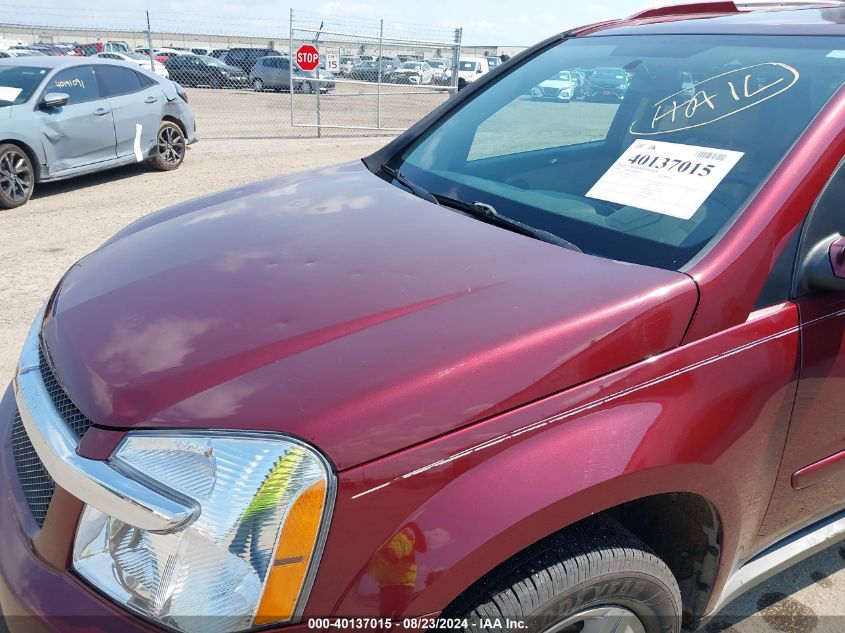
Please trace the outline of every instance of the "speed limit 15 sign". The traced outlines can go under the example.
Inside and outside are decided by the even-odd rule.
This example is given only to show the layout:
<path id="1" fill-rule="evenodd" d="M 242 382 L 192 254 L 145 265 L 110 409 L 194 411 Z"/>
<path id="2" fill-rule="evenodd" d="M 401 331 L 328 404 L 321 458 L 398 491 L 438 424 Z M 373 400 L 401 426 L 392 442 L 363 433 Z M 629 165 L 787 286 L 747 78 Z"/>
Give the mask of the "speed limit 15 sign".
<path id="1" fill-rule="evenodd" d="M 335 73 L 340 71 L 340 48 L 327 48 L 324 50 L 325 56 L 325 67 L 327 71 Z"/>
<path id="2" fill-rule="evenodd" d="M 298 49 L 295 56 L 296 63 L 303 71 L 312 71 L 319 65 L 320 57 L 319 51 L 313 45 L 305 44 Z"/>

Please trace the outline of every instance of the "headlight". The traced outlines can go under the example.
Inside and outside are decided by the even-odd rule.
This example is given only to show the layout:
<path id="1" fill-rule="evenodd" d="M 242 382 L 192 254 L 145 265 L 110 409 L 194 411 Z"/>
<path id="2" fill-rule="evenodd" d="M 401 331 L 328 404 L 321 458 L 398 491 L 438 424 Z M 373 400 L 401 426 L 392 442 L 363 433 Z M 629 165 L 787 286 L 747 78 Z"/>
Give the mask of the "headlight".
<path id="1" fill-rule="evenodd" d="M 154 533 L 128 525 L 89 505 L 84 508 L 74 543 L 73 567 L 85 580 L 121 604 L 143 616 L 180 631 L 239 631 L 260 625 L 289 622 L 301 613 L 317 566 L 333 500 L 334 481 L 324 457 L 296 440 L 269 434 L 249 434 L 141 431 L 128 434 L 111 459 L 112 466 L 154 487 L 163 488 L 194 503 L 200 510 L 195 521 L 173 533 Z"/>

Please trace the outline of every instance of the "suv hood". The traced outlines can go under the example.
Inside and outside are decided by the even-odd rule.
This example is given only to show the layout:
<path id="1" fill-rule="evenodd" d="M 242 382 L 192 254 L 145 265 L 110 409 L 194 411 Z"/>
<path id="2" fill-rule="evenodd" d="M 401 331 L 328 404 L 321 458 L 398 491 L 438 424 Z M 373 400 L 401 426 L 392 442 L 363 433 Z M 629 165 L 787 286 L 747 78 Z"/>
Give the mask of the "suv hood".
<path id="1" fill-rule="evenodd" d="M 678 345 L 694 311 L 698 289 L 687 275 L 584 255 L 503 230 L 417 198 L 371 174 L 360 162 L 265 181 L 189 202 L 140 219 L 69 270 L 49 302 L 42 330 L 42 344 L 59 380 L 77 406 L 98 426 L 115 428 L 152 427 L 269 430 L 289 433 L 315 443 L 342 470 L 529 402 Z"/>

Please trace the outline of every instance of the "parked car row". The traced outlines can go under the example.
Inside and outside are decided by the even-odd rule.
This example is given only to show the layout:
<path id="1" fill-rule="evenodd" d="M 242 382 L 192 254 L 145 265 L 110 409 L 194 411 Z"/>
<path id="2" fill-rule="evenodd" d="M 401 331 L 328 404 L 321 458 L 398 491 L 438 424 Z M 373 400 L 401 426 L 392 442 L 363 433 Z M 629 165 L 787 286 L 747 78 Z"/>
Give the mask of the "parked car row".
<path id="1" fill-rule="evenodd" d="M 600 67 L 592 69 L 571 69 L 561 70 L 531 89 L 528 93 L 532 100 L 541 101 L 549 101 L 568 102 L 579 99 L 586 101 L 600 101 L 619 102 L 623 100 L 628 89 L 630 79 L 630 75 L 624 68 L 610 67 Z M 685 85 L 692 85 L 692 79 L 684 78 Z"/>

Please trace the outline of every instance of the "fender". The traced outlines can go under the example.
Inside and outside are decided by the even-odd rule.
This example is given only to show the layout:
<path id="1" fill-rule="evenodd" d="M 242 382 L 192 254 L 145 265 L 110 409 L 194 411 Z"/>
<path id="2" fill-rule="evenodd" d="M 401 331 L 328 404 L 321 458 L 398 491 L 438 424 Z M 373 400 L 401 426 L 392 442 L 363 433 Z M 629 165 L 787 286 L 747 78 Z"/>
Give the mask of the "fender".
<path id="1" fill-rule="evenodd" d="M 47 166 L 45 162 L 42 162 L 40 157 L 43 155 L 43 151 L 39 152 L 26 140 L 24 135 L 14 132 L 7 131 L 4 133 L 0 134 L 0 144 L 9 143 L 13 143 L 21 147 L 28 155 L 32 163 L 36 173 L 36 182 L 40 181 L 47 173 Z"/>
<path id="2" fill-rule="evenodd" d="M 584 518 L 626 502 L 665 492 L 692 492 L 707 498 L 720 516 L 724 538 L 714 589 L 716 595 L 737 560 L 753 554 L 758 529 L 771 495 L 786 435 L 798 374 L 799 334 L 797 308 L 791 303 L 753 315 L 746 323 L 510 412 L 340 474 L 337 503 L 324 555 L 305 615 L 380 616 L 420 615 L 440 611 L 487 572 L 542 538 Z M 390 578 L 409 587 L 401 591 L 382 591 Z M 337 578 L 355 579 L 338 595 Z M 405 547 L 401 560 L 395 555 Z"/>

